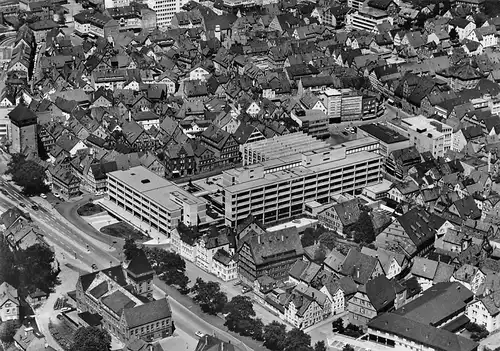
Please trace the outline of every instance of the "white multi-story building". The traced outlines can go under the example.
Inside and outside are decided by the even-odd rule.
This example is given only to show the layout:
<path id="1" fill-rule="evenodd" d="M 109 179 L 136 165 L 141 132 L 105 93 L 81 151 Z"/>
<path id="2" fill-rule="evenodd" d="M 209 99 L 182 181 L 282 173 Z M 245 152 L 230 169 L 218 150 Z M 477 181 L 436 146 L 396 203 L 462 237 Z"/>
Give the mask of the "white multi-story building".
<path id="1" fill-rule="evenodd" d="M 371 32 L 378 33 L 379 31 L 377 26 L 385 22 L 389 22 L 392 26 L 393 22 L 393 18 L 387 14 L 387 12 L 381 10 L 366 6 L 364 6 L 357 11 L 353 13 L 346 15 L 346 27 L 350 29 L 359 30 L 365 30 Z"/>
<path id="2" fill-rule="evenodd" d="M 170 26 L 171 19 L 172 19 L 175 13 L 180 12 L 182 7 L 189 1 L 186 0 L 148 0 L 143 2 L 148 5 L 148 7 L 156 12 L 157 18 L 157 24 L 159 28 L 164 28 Z"/>
<path id="3" fill-rule="evenodd" d="M 170 234 L 182 221 L 187 227 L 195 226 L 203 228 L 209 225 L 209 218 L 206 213 L 206 201 L 193 195 L 177 185 L 157 175 L 143 166 L 139 166 L 124 170 L 120 170 L 108 173 L 107 186 L 107 199 L 103 202 L 104 206 L 112 211 L 113 206 L 106 206 L 106 200 L 129 213 L 142 222 L 163 234 Z"/>
<path id="4" fill-rule="evenodd" d="M 433 119 L 429 119 L 422 115 L 419 116 L 403 119 L 400 124 L 389 122 L 388 127 L 395 130 L 404 136 L 410 139 L 410 145 L 415 146 L 420 153 L 430 151 L 435 158 L 444 157 L 445 153 L 453 148 L 453 127 Z"/>
<path id="5" fill-rule="evenodd" d="M 312 201 L 323 203 L 327 202 L 332 195 L 343 193 L 360 194 L 363 188 L 380 182 L 383 161 L 383 157 L 378 154 L 378 142 L 371 138 L 366 138 L 334 146 L 308 151 L 273 159 L 248 166 L 223 171 L 224 202 L 226 225 L 235 226 L 240 223 L 250 214 L 265 224 L 289 218 L 302 213 L 304 203 Z"/>

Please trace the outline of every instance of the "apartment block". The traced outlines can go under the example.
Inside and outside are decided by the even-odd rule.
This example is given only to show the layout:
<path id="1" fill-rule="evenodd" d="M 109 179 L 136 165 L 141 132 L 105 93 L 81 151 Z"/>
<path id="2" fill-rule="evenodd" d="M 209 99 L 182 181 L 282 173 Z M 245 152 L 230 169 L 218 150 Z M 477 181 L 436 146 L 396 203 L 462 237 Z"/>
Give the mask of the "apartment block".
<path id="1" fill-rule="evenodd" d="M 364 6 L 357 11 L 353 13 L 346 16 L 346 23 L 348 28 L 355 30 L 366 30 L 366 31 L 378 33 L 378 25 L 386 21 L 392 24 L 394 20 L 384 11 L 366 6 Z"/>
<path id="2" fill-rule="evenodd" d="M 182 10 L 182 6 L 189 2 L 186 0 L 147 0 L 143 2 L 148 5 L 149 8 L 156 12 L 157 18 L 156 17 L 158 28 L 165 28 L 169 26 L 174 15 Z"/>
<path id="3" fill-rule="evenodd" d="M 157 175 L 143 166 L 137 166 L 124 171 L 120 170 L 108 173 L 107 188 L 107 200 L 118 206 L 161 233 L 170 234 L 177 226 L 181 222 L 188 226 L 197 226 L 202 229 L 209 226 L 210 218 L 206 213 L 206 201 L 193 195 L 177 185 Z"/>
<path id="4" fill-rule="evenodd" d="M 362 118 L 363 114 L 363 96 L 356 91 L 351 89 L 328 89 L 320 93 L 319 95 L 327 111 L 326 113 L 329 119 L 330 123 L 336 123 L 342 121 L 358 120 Z"/>
<path id="5" fill-rule="evenodd" d="M 364 187 L 379 183 L 381 176 L 383 157 L 378 154 L 378 143 L 371 137 L 338 145 L 297 153 L 287 156 L 272 159 L 251 165 L 224 171 L 223 176 L 225 216 L 226 225 L 234 226 L 240 223 L 250 214 L 260 221 L 265 224 L 289 218 L 302 213 L 304 203 L 314 201 L 325 203 L 329 201 L 330 196 L 341 193 L 360 194 Z"/>
<path id="6" fill-rule="evenodd" d="M 81 35 L 89 35 L 95 37 L 102 37 L 106 38 L 113 33 L 118 33 L 119 23 L 101 12 L 94 12 L 91 10 L 87 10 L 74 15 L 75 28 L 75 32 Z"/>
<path id="7" fill-rule="evenodd" d="M 447 151 L 452 149 L 453 143 L 453 127 L 433 119 L 429 119 L 421 115 L 401 120 L 401 123 L 389 122 L 388 127 L 395 130 L 402 135 L 410 139 L 410 146 L 415 146 L 420 153 L 428 151 L 436 158 L 443 157 Z"/>

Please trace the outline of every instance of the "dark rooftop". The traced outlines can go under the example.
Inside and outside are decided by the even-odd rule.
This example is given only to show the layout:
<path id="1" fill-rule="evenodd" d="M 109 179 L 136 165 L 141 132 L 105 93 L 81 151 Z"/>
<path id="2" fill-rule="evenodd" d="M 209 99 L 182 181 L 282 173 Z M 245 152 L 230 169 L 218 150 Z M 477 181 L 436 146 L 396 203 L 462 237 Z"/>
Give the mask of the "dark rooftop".
<path id="1" fill-rule="evenodd" d="M 385 126 L 378 124 L 368 124 L 357 127 L 375 138 L 387 144 L 390 144 L 399 142 L 408 141 L 409 139 L 392 130 Z"/>

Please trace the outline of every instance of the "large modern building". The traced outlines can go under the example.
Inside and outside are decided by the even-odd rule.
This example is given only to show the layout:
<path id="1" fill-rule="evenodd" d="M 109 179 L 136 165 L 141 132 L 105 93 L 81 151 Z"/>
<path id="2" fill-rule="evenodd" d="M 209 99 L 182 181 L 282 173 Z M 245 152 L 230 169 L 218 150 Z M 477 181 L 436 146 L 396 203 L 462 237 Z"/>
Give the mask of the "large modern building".
<path id="1" fill-rule="evenodd" d="M 443 157 L 447 151 L 452 149 L 453 143 L 453 128 L 445 124 L 434 119 L 427 118 L 421 114 L 420 116 L 403 119 L 398 123 L 392 121 L 388 123 L 388 127 L 395 130 L 402 135 L 410 139 L 410 146 L 415 146 L 420 153 L 430 151 L 434 157 Z"/>
<path id="2" fill-rule="evenodd" d="M 244 166 L 295 155 L 302 153 L 328 148 L 332 145 L 327 142 L 319 140 L 302 132 L 297 132 L 239 146 Z M 346 155 L 357 152 L 361 150 L 366 151 L 377 151 L 379 147 L 379 143 L 374 139 L 370 137 L 346 142 L 342 145 L 346 147 Z"/>
<path id="3" fill-rule="evenodd" d="M 28 150 L 38 156 L 37 131 L 37 118 L 36 114 L 23 105 L 19 105 L 8 114 L 11 124 L 11 132 L 10 134 L 12 143 L 9 151 L 12 153 L 24 153 Z"/>
<path id="4" fill-rule="evenodd" d="M 336 123 L 342 121 L 349 121 L 362 119 L 363 113 L 363 95 L 352 89 L 331 89 L 333 88 L 322 91 L 319 95 L 328 111 L 326 113 L 331 123 Z"/>
<path id="5" fill-rule="evenodd" d="M 331 146 L 272 159 L 248 166 L 227 170 L 223 172 L 224 201 L 226 225 L 235 226 L 252 213 L 260 222 L 266 224 L 289 218 L 302 213 L 304 203 L 315 200 L 321 203 L 327 203 L 332 195 L 342 193 L 359 194 L 364 187 L 378 183 L 381 179 L 383 157 L 377 153 L 378 144 L 373 138 L 367 138 L 339 145 Z"/>
<path id="6" fill-rule="evenodd" d="M 309 135 L 302 132 L 297 132 L 272 138 L 245 144 L 240 146 L 240 152 L 242 156 L 242 161 L 244 166 L 256 163 L 300 153 L 328 147 L 329 145 L 327 142 L 321 141 Z"/>
<path id="7" fill-rule="evenodd" d="M 157 24 L 159 28 L 165 28 L 169 26 L 174 14 L 179 12 L 182 10 L 182 6 L 189 2 L 186 0 L 146 0 L 142 3 L 148 4 L 149 8 L 155 11 L 157 16 Z"/>
<path id="8" fill-rule="evenodd" d="M 201 229 L 209 225 L 210 221 L 206 213 L 206 201 L 202 198 L 197 197 L 175 184 L 157 175 L 143 166 L 131 167 L 133 168 L 108 173 L 107 188 L 107 200 L 118 206 L 161 233 L 168 234 L 181 222 L 188 226 L 196 226 Z"/>
<path id="9" fill-rule="evenodd" d="M 373 138 L 379 142 L 379 153 L 385 157 L 388 157 L 390 153 L 396 150 L 404 149 L 410 146 L 410 143 L 408 138 L 381 124 L 368 124 L 357 127 L 357 134 L 358 138 L 369 137 Z"/>

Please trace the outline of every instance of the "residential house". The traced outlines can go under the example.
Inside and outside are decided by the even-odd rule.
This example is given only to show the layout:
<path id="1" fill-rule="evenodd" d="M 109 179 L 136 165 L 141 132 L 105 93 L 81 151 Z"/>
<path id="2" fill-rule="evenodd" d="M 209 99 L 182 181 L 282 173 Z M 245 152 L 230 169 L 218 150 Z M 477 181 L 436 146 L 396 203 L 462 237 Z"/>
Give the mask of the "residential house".
<path id="1" fill-rule="evenodd" d="M 318 213 L 318 224 L 324 227 L 334 231 L 340 235 L 346 236 L 346 229 L 357 221 L 361 213 L 359 199 L 354 199 L 338 203 L 331 206 Z"/>
<path id="2" fill-rule="evenodd" d="M 214 154 L 218 166 L 221 167 L 225 166 L 229 164 L 236 163 L 241 159 L 239 151 L 239 146 L 233 135 L 232 135 L 225 131 L 220 129 L 213 125 L 212 125 L 200 134 L 201 143 Z"/>
<path id="3" fill-rule="evenodd" d="M 286 279 L 289 271 L 295 262 L 303 257 L 304 251 L 300 239 L 297 228 L 293 227 L 272 232 L 256 232 L 252 230 L 247 234 L 239 238 L 237 251 L 238 257 L 238 272 L 240 280 L 252 286 L 256 279 L 265 274 L 278 281 Z"/>
<path id="4" fill-rule="evenodd" d="M 181 145 L 171 145 L 166 147 L 163 154 L 164 158 L 165 168 L 165 177 L 183 177 L 194 174 L 196 171 L 196 159 L 194 151 L 192 145 L 189 143 L 185 143 Z"/>
<path id="5" fill-rule="evenodd" d="M 469 264 L 465 264 L 456 270 L 450 279 L 451 282 L 458 282 L 460 283 L 475 294 L 477 294 L 487 277 L 487 274 L 483 272 L 480 268 L 473 266 Z"/>
<path id="6" fill-rule="evenodd" d="M 284 315 L 287 322 L 299 329 L 305 329 L 326 319 L 331 314 L 331 302 L 326 295 L 314 288 L 302 283 L 297 285 L 287 297 L 284 303 L 285 311 Z"/>
<path id="7" fill-rule="evenodd" d="M 10 320 L 19 320 L 19 312 L 20 302 L 18 294 L 17 289 L 12 286 L 7 282 L 3 282 L 0 286 L 0 321 L 4 322 Z"/>
<path id="8" fill-rule="evenodd" d="M 376 237 L 377 246 L 388 249 L 396 252 L 400 252 L 410 257 L 422 255 L 428 252 L 433 247 L 436 233 L 443 228 L 450 225 L 446 220 L 424 209 L 418 208 L 414 208 L 398 217 L 385 229 Z"/>

